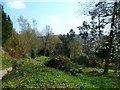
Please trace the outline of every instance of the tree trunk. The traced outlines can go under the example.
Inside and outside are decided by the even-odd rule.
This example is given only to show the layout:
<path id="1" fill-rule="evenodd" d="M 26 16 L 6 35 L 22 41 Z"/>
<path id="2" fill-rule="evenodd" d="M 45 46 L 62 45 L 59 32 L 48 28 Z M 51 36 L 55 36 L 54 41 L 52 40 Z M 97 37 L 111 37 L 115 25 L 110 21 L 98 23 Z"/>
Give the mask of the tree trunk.
<path id="1" fill-rule="evenodd" d="M 114 5 L 112 18 L 111 25 L 111 30 L 109 36 L 109 47 L 107 55 L 105 59 L 105 65 L 103 74 L 104 74 L 108 73 L 108 69 L 110 56 L 113 42 L 114 34 L 113 33 L 113 29 L 114 25 L 115 15 L 117 4 L 117 2 L 115 2 Z"/>
<path id="2" fill-rule="evenodd" d="M 104 74 L 108 73 L 108 69 L 109 63 L 109 59 L 106 59 L 105 61 L 105 65 L 103 74 Z"/>
<path id="3" fill-rule="evenodd" d="M 84 49 L 85 47 L 84 51 L 87 55 L 88 50 L 87 52 L 87 39 L 84 39 Z"/>
<path id="4" fill-rule="evenodd" d="M 118 65 L 118 61 L 116 59 L 115 64 L 115 73 L 117 73 Z"/>
<path id="5" fill-rule="evenodd" d="M 100 30 L 101 32 L 100 27 L 100 14 L 98 15 L 98 19 L 99 25 L 98 23 L 99 27 L 99 40 L 101 38 L 101 34 Z"/>
<path id="6" fill-rule="evenodd" d="M 48 32 L 48 34 L 45 38 L 45 45 L 44 52 L 44 56 L 46 56 L 46 51 L 47 45 L 49 34 Z"/>

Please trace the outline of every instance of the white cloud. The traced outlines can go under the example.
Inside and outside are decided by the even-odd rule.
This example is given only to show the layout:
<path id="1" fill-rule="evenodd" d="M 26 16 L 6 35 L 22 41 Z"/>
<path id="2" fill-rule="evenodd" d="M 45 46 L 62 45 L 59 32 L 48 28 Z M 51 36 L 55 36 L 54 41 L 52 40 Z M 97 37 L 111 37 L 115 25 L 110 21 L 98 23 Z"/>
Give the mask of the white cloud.
<path id="1" fill-rule="evenodd" d="M 25 8 L 26 6 L 23 1 L 9 1 L 6 3 L 9 7 L 17 9 Z"/>
<path id="2" fill-rule="evenodd" d="M 58 19 L 58 17 L 54 15 L 50 15 L 49 17 L 48 15 L 48 19 L 52 22 L 56 22 Z"/>

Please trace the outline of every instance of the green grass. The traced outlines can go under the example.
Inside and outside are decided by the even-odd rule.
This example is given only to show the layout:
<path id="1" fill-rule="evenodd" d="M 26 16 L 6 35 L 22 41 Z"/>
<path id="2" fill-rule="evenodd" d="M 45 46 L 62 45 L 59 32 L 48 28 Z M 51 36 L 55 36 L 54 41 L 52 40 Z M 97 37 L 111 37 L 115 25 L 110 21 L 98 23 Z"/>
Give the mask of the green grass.
<path id="1" fill-rule="evenodd" d="M 45 63 L 50 60 L 50 57 L 40 56 L 41 57 L 37 57 L 34 59 L 36 63 L 37 60 L 37 63 L 41 64 L 41 66 L 44 66 Z"/>
<path id="2" fill-rule="evenodd" d="M 6 53 L 2 55 L 0 55 L 0 59 L 1 65 L 0 63 L 1 67 L 0 70 L 2 70 L 8 68 L 12 66 L 12 62 L 13 58 L 11 57 Z"/>
<path id="3" fill-rule="evenodd" d="M 113 78 L 113 77 L 104 76 L 90 77 L 85 74 L 81 73 L 76 76 L 68 75 L 68 74 L 64 72 L 54 68 L 47 67 L 43 64 L 50 58 L 42 57 L 37 57 L 39 58 L 31 59 L 27 59 L 21 60 L 22 65 L 18 68 L 19 69 L 14 70 L 4 77 L 3 82 L 2 81 L 3 88 L 15 88 L 19 89 L 30 88 L 120 88 L 118 84 L 120 84 L 117 82 L 120 82 L 118 78 L 116 77 Z M 85 72 L 87 72 L 93 69 L 93 70 L 96 68 L 84 68 Z M 96 69 L 99 70 L 101 69 Z"/>
<path id="4" fill-rule="evenodd" d="M 87 73 L 88 72 L 95 70 L 99 72 L 100 73 L 101 73 L 105 70 L 103 69 L 95 68 L 87 67 L 83 67 L 83 71 Z M 113 73 L 115 71 L 113 69 L 109 69 L 108 71 L 109 73 Z M 120 71 L 119 69 L 118 71 Z"/>

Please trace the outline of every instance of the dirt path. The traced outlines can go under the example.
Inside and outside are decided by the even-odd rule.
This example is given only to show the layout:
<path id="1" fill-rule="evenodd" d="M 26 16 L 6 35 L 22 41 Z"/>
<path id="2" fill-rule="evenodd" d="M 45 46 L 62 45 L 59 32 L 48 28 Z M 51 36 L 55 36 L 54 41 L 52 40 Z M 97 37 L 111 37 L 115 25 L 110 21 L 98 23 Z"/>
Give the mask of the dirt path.
<path id="1" fill-rule="evenodd" d="M 0 73 L 0 82 L 2 79 L 2 77 L 6 75 L 8 71 L 10 71 L 14 68 L 10 67 L 4 70 L 1 70 Z"/>

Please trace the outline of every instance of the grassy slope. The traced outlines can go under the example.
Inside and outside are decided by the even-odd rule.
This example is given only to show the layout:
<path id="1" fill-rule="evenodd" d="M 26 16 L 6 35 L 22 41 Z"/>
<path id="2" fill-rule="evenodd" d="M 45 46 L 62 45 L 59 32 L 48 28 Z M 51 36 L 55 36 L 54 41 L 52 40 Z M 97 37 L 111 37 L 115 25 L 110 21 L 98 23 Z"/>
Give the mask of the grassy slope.
<path id="1" fill-rule="evenodd" d="M 44 66 L 44 61 L 46 61 L 49 59 L 44 57 L 38 57 L 40 58 L 36 58 L 36 60 L 29 59 L 21 60 L 20 63 L 22 63 L 20 68 L 16 70 L 14 70 L 5 77 L 4 78 L 2 84 L 3 82 L 3 87 L 15 88 L 76 88 L 74 87 L 81 88 L 117 88 L 119 87 L 118 83 L 118 79 L 114 77 L 114 78 L 102 76 L 96 77 L 88 77 L 88 76 L 84 74 L 80 74 L 77 76 L 73 76 L 69 75 L 66 73 L 62 71 L 52 68 L 51 68 Z M 87 71 L 87 67 L 83 70 Z M 89 68 L 88 68 L 89 71 L 91 69 Z"/>
<path id="2" fill-rule="evenodd" d="M 12 64 L 13 58 L 11 57 L 6 53 L 2 54 L 0 54 L 0 66 L 1 64 L 0 70 L 3 70 L 12 66 Z"/>

